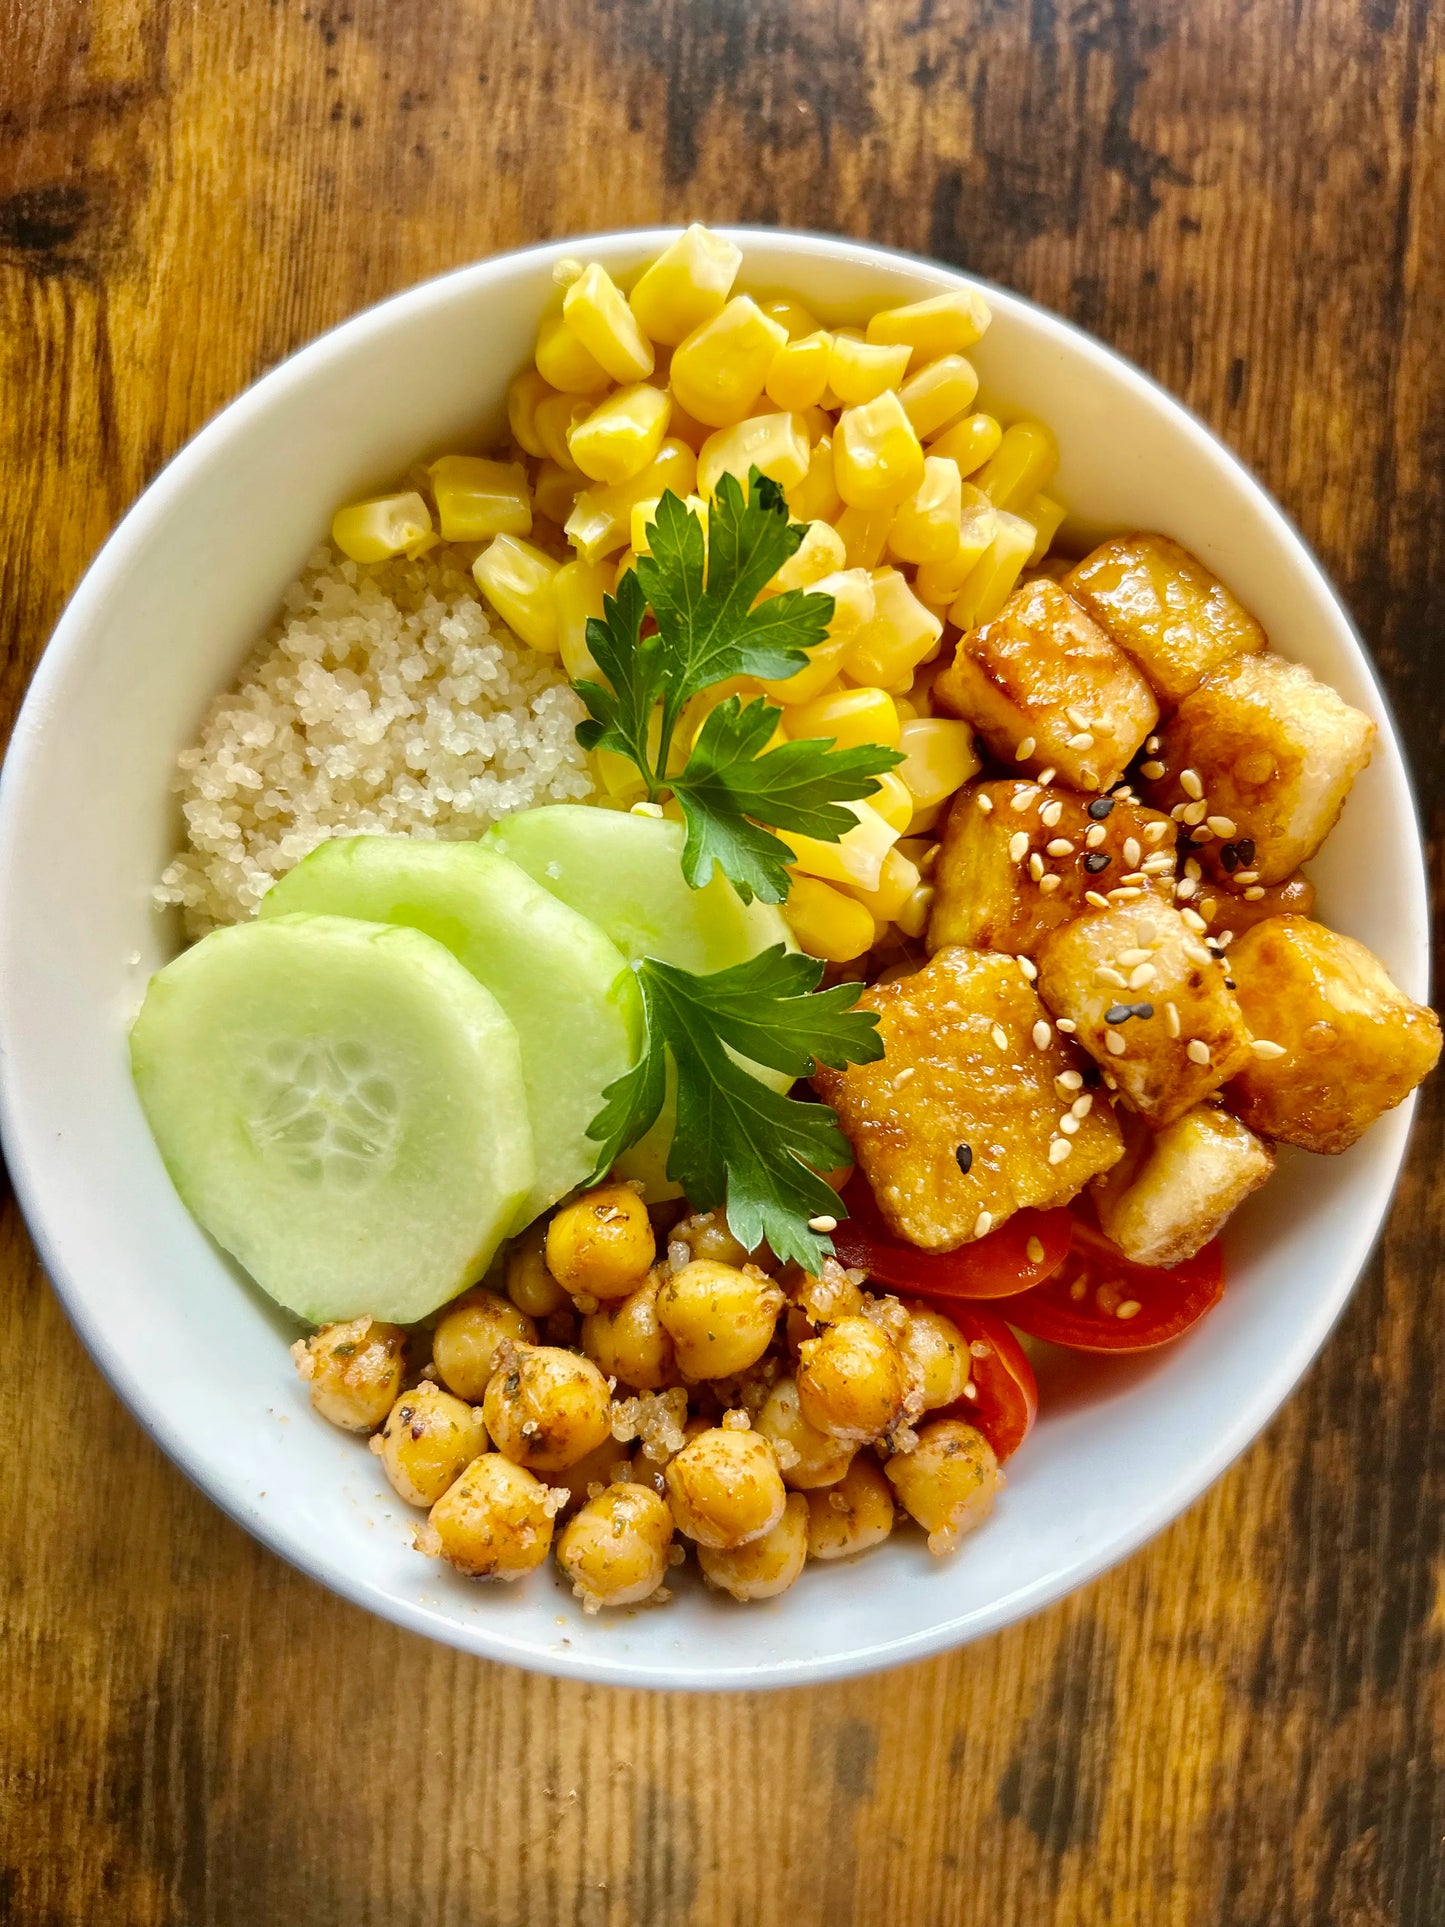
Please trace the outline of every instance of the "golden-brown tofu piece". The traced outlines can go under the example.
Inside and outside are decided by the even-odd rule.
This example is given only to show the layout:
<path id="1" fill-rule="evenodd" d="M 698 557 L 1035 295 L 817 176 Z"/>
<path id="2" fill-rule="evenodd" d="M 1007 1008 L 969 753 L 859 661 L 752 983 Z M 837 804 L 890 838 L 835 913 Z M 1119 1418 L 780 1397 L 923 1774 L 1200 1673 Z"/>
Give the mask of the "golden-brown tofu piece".
<path id="1" fill-rule="evenodd" d="M 1250 1060 L 1249 1034 L 1237 999 L 1227 986 L 1225 968 L 1177 909 L 1147 897 L 1077 919 L 1045 939 L 1038 958 L 1040 996 L 1058 1020 L 1074 1025 L 1076 1039 L 1111 1075 L 1124 1099 L 1157 1131 L 1215 1092 Z"/>
<path id="2" fill-rule="evenodd" d="M 1314 907 L 1317 892 L 1312 882 L 1300 873 L 1296 873 L 1280 884 L 1250 887 L 1259 894 L 1252 896 L 1246 891 L 1215 886 L 1200 894 L 1198 908 L 1209 924 L 1211 936 L 1223 937 L 1229 931 L 1236 936 L 1270 918 L 1290 914 L 1309 917 Z"/>
<path id="3" fill-rule="evenodd" d="M 1256 652 L 1266 647 L 1266 635 L 1257 621 L 1194 555 L 1166 535 L 1139 532 L 1107 540 L 1062 578 L 1065 587 L 1124 652 L 1137 664 L 1167 709 L 1173 707 L 1199 685 L 1204 676 L 1234 656 Z"/>
<path id="4" fill-rule="evenodd" d="M 974 783 L 957 793 L 942 833 L 941 846 L 931 877 L 935 892 L 928 937 L 930 951 L 955 943 L 1032 956 L 1048 933 L 1087 909 L 1086 892 L 1103 895 L 1113 888 L 1152 893 L 1168 903 L 1173 897 L 1176 828 L 1165 816 L 1114 796 L 1088 800 L 1075 792 L 1008 779 Z"/>
<path id="5" fill-rule="evenodd" d="M 1300 916 L 1281 916 L 1249 930 L 1227 953 L 1241 1006 L 1256 1040 L 1253 1053 L 1225 1097 L 1251 1130 L 1322 1154 L 1344 1151 L 1383 1113 L 1399 1104 L 1433 1068 L 1441 1052 L 1439 1018 L 1396 988 L 1378 959 L 1361 944 Z"/>
<path id="6" fill-rule="evenodd" d="M 1269 653 L 1239 657 L 1208 675 L 1161 730 L 1159 754 L 1142 766 L 1149 801 L 1175 815 L 1202 844 L 1197 853 L 1206 870 L 1241 887 L 1280 882 L 1316 852 L 1336 822 L 1355 777 L 1369 760 L 1376 724 L 1299 665 Z"/>
<path id="7" fill-rule="evenodd" d="M 1101 1228 L 1129 1259 L 1149 1266 L 1171 1266 L 1193 1256 L 1216 1236 L 1239 1203 L 1267 1179 L 1274 1167 L 1274 1154 L 1241 1121 L 1222 1109 L 1201 1104 L 1155 1134 L 1134 1120 L 1125 1125 L 1126 1153 L 1117 1165 L 1094 1183 L 1093 1193 Z"/>
<path id="8" fill-rule="evenodd" d="M 1123 1142 L 1107 1098 L 1077 1089 L 1086 1061 L 1056 1032 L 1032 986 L 1012 958 L 957 946 L 939 951 L 921 971 L 863 991 L 858 1006 L 878 1011 L 885 1055 L 878 1063 L 815 1072 L 815 1084 L 836 1111 L 885 1218 L 896 1234 L 926 1249 L 950 1250 L 982 1236 L 1022 1207 L 1062 1205 L 1119 1157 Z"/>
<path id="9" fill-rule="evenodd" d="M 972 723 L 997 758 L 1032 774 L 1051 766 L 1068 786 L 1090 792 L 1106 790 L 1116 783 L 1158 719 L 1157 703 L 1142 674 L 1094 621 L 1057 583 L 1038 577 L 1014 592 L 996 619 L 961 637 L 954 659 L 932 682 L 934 702 Z"/>

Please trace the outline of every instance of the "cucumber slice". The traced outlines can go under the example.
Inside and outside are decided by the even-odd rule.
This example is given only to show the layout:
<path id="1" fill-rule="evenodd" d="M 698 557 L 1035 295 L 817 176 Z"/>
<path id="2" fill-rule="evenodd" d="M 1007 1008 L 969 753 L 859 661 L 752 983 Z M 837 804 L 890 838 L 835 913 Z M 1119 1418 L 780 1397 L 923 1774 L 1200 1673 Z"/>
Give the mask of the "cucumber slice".
<path id="1" fill-rule="evenodd" d="M 518 1228 L 585 1180 L 595 1166 L 599 1146 L 585 1132 L 603 1107 L 603 1090 L 634 1063 L 642 1045 L 641 1003 L 634 975 L 617 947 L 593 923 L 543 888 L 514 863 L 476 843 L 365 836 L 334 840 L 320 846 L 274 886 L 261 905 L 262 917 L 299 911 L 354 917 L 419 929 L 445 946 L 497 997 L 518 1031 L 536 1161 L 535 1178 L 517 1217 Z"/>
<path id="2" fill-rule="evenodd" d="M 517 813 L 494 825 L 482 839 L 599 927 L 632 960 L 650 957 L 706 975 L 746 960 L 780 942 L 793 949 L 792 935 L 778 907 L 756 900 L 746 905 L 719 871 L 702 891 L 690 888 L 680 866 L 685 830 L 670 820 L 564 803 Z M 667 1099 L 652 1129 L 616 1161 L 616 1171 L 643 1184 L 648 1200 L 655 1203 L 681 1196 L 681 1187 L 666 1177 L 666 1164 L 675 1129 L 673 1074 L 669 1064 Z M 750 1062 L 746 1068 L 777 1091 L 788 1091 L 793 1079 Z"/>
<path id="3" fill-rule="evenodd" d="M 175 1187 L 198 1221 L 280 1303 L 317 1324 L 366 1314 L 406 1324 L 426 1315 L 481 1275 L 533 1181 L 532 1145 L 516 1031 L 496 1000 L 444 947 L 414 930 L 327 916 L 279 916 L 210 934 L 155 976 L 131 1033 L 131 1065 L 143 1107 Z"/>

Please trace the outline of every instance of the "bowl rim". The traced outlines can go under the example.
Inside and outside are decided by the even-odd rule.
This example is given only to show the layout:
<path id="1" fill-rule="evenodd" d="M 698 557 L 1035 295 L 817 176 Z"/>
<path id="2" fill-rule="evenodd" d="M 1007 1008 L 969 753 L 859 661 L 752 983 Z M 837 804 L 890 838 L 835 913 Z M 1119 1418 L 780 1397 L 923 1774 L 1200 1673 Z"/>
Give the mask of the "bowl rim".
<path id="1" fill-rule="evenodd" d="M 922 1660 L 1001 1630 L 1089 1584 L 1138 1550 L 1191 1507 L 1256 1439 L 1283 1405 L 1331 1335 L 1379 1241 L 1404 1163 L 1416 1101 L 1413 1094 L 1395 1115 L 1402 1121 L 1393 1168 L 1381 1177 L 1375 1209 L 1356 1223 L 1333 1291 L 1242 1401 L 1229 1407 L 1213 1447 L 1183 1480 L 1082 1558 L 991 1603 L 923 1630 L 816 1658 L 724 1666 L 702 1676 L 690 1668 L 609 1654 L 604 1643 L 588 1650 L 522 1639 L 391 1594 L 349 1573 L 270 1515 L 250 1510 L 220 1474 L 195 1462 L 181 1430 L 167 1425 L 162 1401 L 117 1361 L 99 1316 L 91 1316 L 39 1207 L 37 1165 L 8 1075 L 4 1030 L 17 1016 L 0 981 L 0 1141 L 17 1201 L 53 1291 L 94 1364 L 139 1424 L 183 1474 L 240 1527 L 331 1592 L 404 1628 L 484 1658 L 586 1683 L 696 1691 L 733 1691 L 831 1682 Z M 428 278 L 348 316 L 267 370 L 209 418 L 161 468 L 103 542 L 65 606 L 31 678 L 0 767 L 0 877 L 6 876 L 29 754 L 70 654 L 81 647 L 131 549 L 162 524 L 192 476 L 254 412 L 272 407 L 333 355 L 374 330 L 385 330 L 510 266 L 625 246 L 645 253 L 677 237 L 681 223 L 573 235 L 492 254 Z M 1383 749 L 1401 774 L 1413 841 L 1409 867 L 1419 903 L 1429 899 L 1419 801 L 1391 704 L 1357 625 L 1317 557 L 1273 496 L 1203 420 L 1136 364 L 1091 333 L 1022 294 L 929 256 L 809 229 L 733 224 L 712 229 L 742 245 L 764 241 L 868 265 L 923 270 L 940 284 L 984 288 L 999 313 L 1015 310 L 1087 360 L 1106 367 L 1191 437 L 1203 438 L 1230 468 L 1268 527 L 1271 541 L 1293 549 L 1338 617 L 1373 695 Z M 1429 920 L 1422 920 L 1417 966 L 1429 972 Z"/>

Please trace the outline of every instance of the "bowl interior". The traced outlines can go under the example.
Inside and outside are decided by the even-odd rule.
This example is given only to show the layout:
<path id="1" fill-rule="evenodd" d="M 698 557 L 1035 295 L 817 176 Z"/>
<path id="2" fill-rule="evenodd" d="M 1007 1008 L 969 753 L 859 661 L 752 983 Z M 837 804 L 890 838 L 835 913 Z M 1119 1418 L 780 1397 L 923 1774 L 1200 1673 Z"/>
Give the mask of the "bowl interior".
<path id="1" fill-rule="evenodd" d="M 328 1584 L 400 1622 L 490 1656 L 595 1679 L 694 1686 L 755 1686 L 843 1675 L 937 1650 L 1007 1623 L 1078 1584 L 1139 1544 L 1193 1499 L 1268 1420 L 1328 1332 L 1376 1235 L 1403 1150 L 1408 1112 L 1395 1112 L 1329 1170 L 1293 1155 L 1229 1228 L 1230 1287 L 1220 1311 L 1168 1353 L 1096 1374 L 1045 1373 L 1045 1409 L 994 1519 L 956 1558 L 938 1563 L 908 1534 L 845 1571 L 812 1568 L 782 1600 L 741 1611 L 690 1588 L 668 1609 L 587 1621 L 548 1570 L 518 1588 L 476 1589 L 411 1551 L 411 1516 L 359 1445 L 312 1418 L 283 1347 L 292 1329 L 196 1229 L 167 1182 L 129 1083 L 124 1035 L 147 978 L 177 944 L 148 895 L 178 836 L 171 774 L 208 701 L 233 675 L 341 499 L 448 445 L 484 446 L 502 423 L 504 383 L 528 355 L 556 257 L 582 249 L 620 274 L 654 254 L 664 235 L 632 234 L 533 250 L 464 270 L 362 315 L 271 374 L 201 432 L 144 497 L 105 548 L 61 623 L 17 728 L 0 791 L 0 1113 L 15 1184 L 54 1281 L 91 1352 L 159 1443 L 244 1525 Z M 1381 722 L 1380 746 L 1315 870 L 1324 918 L 1370 944 L 1413 995 L 1426 989 L 1425 897 L 1418 833 L 1396 739 L 1371 669 L 1319 570 L 1268 498 L 1186 412 L 1098 344 L 1016 298 L 991 290 L 996 322 L 976 353 L 986 401 L 1049 421 L 1063 448 L 1056 492 L 1077 508 L 1080 533 L 1139 526 L 1168 530 L 1215 567 L 1263 622 L 1280 651 L 1305 663 Z M 748 287 L 790 288 L 835 320 L 940 290 L 961 278 L 935 265 L 813 236 L 740 232 Z"/>

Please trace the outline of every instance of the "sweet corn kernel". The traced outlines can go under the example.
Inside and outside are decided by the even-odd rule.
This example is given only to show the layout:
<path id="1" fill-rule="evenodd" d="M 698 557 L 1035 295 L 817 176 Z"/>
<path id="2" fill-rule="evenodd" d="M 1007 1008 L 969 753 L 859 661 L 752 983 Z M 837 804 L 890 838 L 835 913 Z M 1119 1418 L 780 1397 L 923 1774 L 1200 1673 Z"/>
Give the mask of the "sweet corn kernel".
<path id="1" fill-rule="evenodd" d="M 533 416 L 534 427 L 544 455 L 566 471 L 581 474 L 570 452 L 569 438 L 572 431 L 590 413 L 590 403 L 585 398 L 554 392 L 539 402 Z"/>
<path id="2" fill-rule="evenodd" d="M 776 412 L 750 416 L 709 436 L 698 455 L 697 486 L 704 498 L 712 497 L 723 473 L 730 473 L 744 485 L 754 465 L 786 490 L 802 481 L 808 470 L 811 451 L 797 415 Z"/>
<path id="3" fill-rule="evenodd" d="M 512 437 L 523 451 L 534 458 L 543 457 L 545 451 L 536 429 L 535 418 L 537 406 L 556 392 L 534 367 L 528 367 L 520 372 L 509 385 L 507 393 L 508 424 Z"/>
<path id="4" fill-rule="evenodd" d="M 836 572 L 809 585 L 809 592 L 830 595 L 834 603 L 834 613 L 829 625 L 829 636 L 845 638 L 851 643 L 862 626 L 872 620 L 876 609 L 876 598 L 873 580 L 869 572 L 861 568 L 851 568 Z"/>
<path id="5" fill-rule="evenodd" d="M 419 547 L 432 532 L 431 514 L 423 497 L 415 490 L 345 506 L 337 511 L 332 522 L 332 541 L 351 560 L 364 563 L 380 562 L 405 552 L 423 552 Z"/>
<path id="6" fill-rule="evenodd" d="M 822 881 L 806 875 L 794 876 L 783 913 L 800 947 L 810 955 L 834 963 L 846 963 L 866 953 L 875 942 L 876 928 L 873 917 L 862 903 Z"/>
<path id="7" fill-rule="evenodd" d="M 930 445 L 928 453 L 955 460 L 963 477 L 968 477 L 993 456 L 1001 444 L 1004 431 L 996 419 L 986 414 L 976 413 L 965 418 L 941 434 Z"/>
<path id="8" fill-rule="evenodd" d="M 760 311 L 784 328 L 790 340 L 796 341 L 820 331 L 821 323 L 795 296 L 785 295 L 756 296 Z"/>
<path id="9" fill-rule="evenodd" d="M 911 680 L 913 669 L 936 648 L 942 633 L 942 621 L 915 596 L 906 579 L 892 568 L 878 571 L 873 578 L 875 617 L 860 630 L 844 663 L 844 671 L 853 681 L 887 687 Z"/>
<path id="10" fill-rule="evenodd" d="M 628 480 L 655 461 L 668 427 L 671 405 L 667 392 L 643 382 L 616 390 L 573 427 L 568 436 L 569 451 L 577 467 L 590 479 L 611 484 Z"/>
<path id="11" fill-rule="evenodd" d="M 621 292 L 604 269 L 594 262 L 568 287 L 563 299 L 563 315 L 569 328 L 613 380 L 625 383 L 643 381 L 654 371 L 654 352 Z"/>
<path id="12" fill-rule="evenodd" d="M 934 885 L 924 883 L 920 885 L 910 896 L 897 915 L 896 921 L 900 932 L 907 938 L 918 939 L 923 936 L 929 921 L 935 895 Z"/>
<path id="13" fill-rule="evenodd" d="M 834 466 L 836 486 L 846 504 L 866 510 L 895 506 L 916 489 L 923 476 L 924 460 L 923 451 L 896 393 L 890 390 L 869 402 L 845 410 L 839 418 L 834 443 Z"/>
<path id="14" fill-rule="evenodd" d="M 795 706 L 808 702 L 837 683 L 837 672 L 851 644 L 849 634 L 831 635 L 808 651 L 808 665 L 788 678 L 766 682 L 760 685 L 771 701 L 787 706 Z"/>
<path id="15" fill-rule="evenodd" d="M 929 718 L 903 724 L 899 735 L 904 757 L 896 772 L 912 795 L 916 812 L 926 810 L 950 796 L 981 768 L 971 727 L 963 722 L 945 718 Z"/>
<path id="16" fill-rule="evenodd" d="M 779 349 L 769 368 L 765 384 L 766 395 L 779 407 L 792 411 L 813 408 L 820 402 L 827 388 L 832 339 L 825 331 L 818 331 L 799 339 L 791 340 Z"/>
<path id="17" fill-rule="evenodd" d="M 921 599 L 933 606 L 950 604 L 996 537 L 999 524 L 998 512 L 979 489 L 964 482 L 961 486 L 961 507 L 958 547 L 946 562 L 921 564 L 915 574 L 915 589 Z"/>
<path id="18" fill-rule="evenodd" d="M 652 554 L 650 535 L 661 504 L 661 497 L 647 499 L 632 506 L 629 523 L 632 555 Z M 685 499 L 685 508 L 702 523 L 704 538 L 704 553 L 706 556 L 708 516 L 709 505 L 698 495 L 688 495 Z"/>
<path id="19" fill-rule="evenodd" d="M 609 373 L 583 344 L 562 314 L 546 316 L 539 325 L 534 358 L 538 372 L 555 389 L 572 394 L 595 395 L 609 385 Z"/>
<path id="20" fill-rule="evenodd" d="M 835 527 L 843 543 L 848 567 L 873 570 L 881 561 L 893 523 L 894 511 L 890 508 L 867 510 L 850 506 L 843 509 L 836 519 Z"/>
<path id="21" fill-rule="evenodd" d="M 948 611 L 949 619 L 965 631 L 992 620 L 1002 609 L 1033 549 L 1035 538 L 1034 526 L 1014 514 L 999 511 L 998 529 L 993 541 L 965 580 L 959 595 Z"/>
<path id="22" fill-rule="evenodd" d="M 837 491 L 834 477 L 832 437 L 826 436 L 816 442 L 811 449 L 808 472 L 801 482 L 788 492 L 788 505 L 793 519 L 808 521 L 834 519 L 843 505 Z"/>
<path id="23" fill-rule="evenodd" d="M 709 426 L 698 421 L 684 410 L 678 401 L 675 391 L 668 389 L 672 404 L 669 428 L 670 438 L 682 440 L 697 453 L 713 431 Z"/>
<path id="24" fill-rule="evenodd" d="M 748 296 L 735 296 L 713 318 L 692 331 L 674 353 L 670 371 L 671 387 L 685 410 L 696 419 L 718 429 L 742 420 L 761 395 L 770 365 L 787 338 L 784 327 L 764 315 Z"/>
<path id="25" fill-rule="evenodd" d="M 1029 566 L 1035 565 L 1045 557 L 1067 513 L 1063 504 L 1043 494 L 1039 494 L 1018 512 L 1023 519 L 1031 523 L 1035 530 L 1035 544 L 1029 558 Z"/>
<path id="26" fill-rule="evenodd" d="M 587 622 L 603 617 L 603 595 L 612 587 L 612 571 L 604 564 L 587 563 L 579 558 L 562 565 L 553 579 L 553 594 L 556 613 L 558 645 L 563 663 L 570 679 L 596 678 L 599 672 L 587 641 Z"/>
<path id="27" fill-rule="evenodd" d="M 539 466 L 533 485 L 533 504 L 536 512 L 561 526 L 566 522 L 572 511 L 583 480 L 577 473 L 563 468 L 549 459 L 544 459 Z"/>
<path id="28" fill-rule="evenodd" d="M 897 749 L 900 745 L 900 723 L 892 697 L 879 687 L 857 687 L 817 698 L 784 712 L 784 726 L 790 739 L 831 738 L 840 750 L 874 743 Z"/>
<path id="29" fill-rule="evenodd" d="M 971 363 L 961 355 L 947 355 L 922 367 L 905 381 L 900 390 L 900 399 L 916 433 L 923 439 L 947 429 L 962 418 L 971 407 L 978 391 L 978 377 Z"/>
<path id="30" fill-rule="evenodd" d="M 617 799 L 625 808 L 645 794 L 646 785 L 635 763 L 616 752 L 603 748 L 592 752 L 591 759 L 598 784 L 606 798 Z"/>
<path id="31" fill-rule="evenodd" d="M 690 698 L 683 707 L 676 738 L 694 746 L 710 713 L 730 697 L 736 695 L 745 706 L 763 693 L 763 685 L 754 678 L 737 676 L 711 686 Z M 785 739 L 779 726 L 767 747 Z"/>
<path id="32" fill-rule="evenodd" d="M 916 865 L 900 854 L 896 847 L 888 852 L 881 867 L 879 887 L 868 892 L 856 886 L 850 891 L 869 911 L 877 924 L 886 924 L 896 921 L 908 900 L 922 882 L 921 874 Z"/>
<path id="33" fill-rule="evenodd" d="M 586 488 L 579 494 L 564 531 L 585 560 L 594 563 L 629 541 L 632 508 L 639 502 L 658 499 L 667 491 L 685 498 L 693 492 L 696 476 L 696 458 L 688 445 L 670 437 L 662 442 L 655 460 L 639 474 L 623 482 Z"/>
<path id="34" fill-rule="evenodd" d="M 722 310 L 742 261 L 741 251 L 730 241 L 695 222 L 673 241 L 640 276 L 629 297 L 629 306 L 642 332 L 654 342 L 673 347 Z"/>
<path id="35" fill-rule="evenodd" d="M 838 402 L 852 407 L 873 400 L 889 389 L 898 387 L 905 377 L 910 351 L 906 345 L 870 345 L 841 331 L 834 335 L 829 360 L 828 385 Z"/>
<path id="36" fill-rule="evenodd" d="M 473 566 L 473 576 L 484 595 L 515 634 L 536 650 L 555 654 L 559 646 L 557 610 L 552 586 L 560 565 L 531 544 L 509 535 L 499 535 L 479 554 Z"/>
<path id="37" fill-rule="evenodd" d="M 997 450 L 976 476 L 977 485 L 1000 510 L 1016 511 L 1045 488 L 1052 478 L 1058 464 L 1058 447 L 1052 432 L 1041 423 L 1028 421 L 1015 424 L 1006 431 Z"/>
<path id="38" fill-rule="evenodd" d="M 891 553 L 900 560 L 915 564 L 947 562 L 957 552 L 961 540 L 962 480 L 956 463 L 945 457 L 927 455 L 924 464 L 924 476 L 916 491 L 896 509 L 887 542 Z"/>
<path id="39" fill-rule="evenodd" d="M 614 593 L 625 575 L 636 568 L 637 552 L 629 546 L 620 556 L 615 566 L 613 582 L 613 589 Z"/>
<path id="40" fill-rule="evenodd" d="M 846 559 L 842 539 L 829 523 L 819 521 L 810 523 L 799 547 L 766 584 L 763 593 L 770 594 L 806 588 L 844 567 Z"/>
<path id="41" fill-rule="evenodd" d="M 902 833 L 908 829 L 914 812 L 914 799 L 895 769 L 883 772 L 873 779 L 880 786 L 867 800 L 892 828 Z"/>
<path id="42" fill-rule="evenodd" d="M 826 880 L 875 890 L 879 884 L 883 861 L 900 834 L 867 802 L 859 800 L 844 805 L 858 820 L 856 827 L 847 831 L 837 843 L 827 843 L 795 831 L 778 832 L 793 850 L 796 870 Z M 796 734 L 789 728 L 790 740 L 797 740 Z"/>
<path id="43" fill-rule="evenodd" d="M 906 343 L 913 352 L 916 366 L 946 355 L 963 353 L 982 336 L 990 323 L 990 310 L 982 295 L 971 288 L 958 288 L 950 292 L 875 314 L 867 325 L 866 337 L 869 343 Z"/>
<path id="44" fill-rule="evenodd" d="M 532 506 L 526 470 L 520 465 L 467 456 L 445 456 L 431 465 L 430 475 L 442 540 L 449 542 L 477 541 L 496 534 L 527 535 L 532 529 Z"/>

